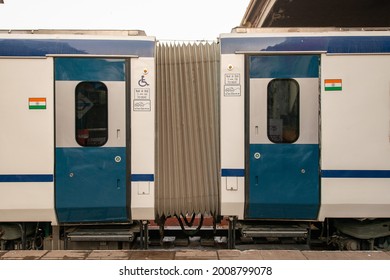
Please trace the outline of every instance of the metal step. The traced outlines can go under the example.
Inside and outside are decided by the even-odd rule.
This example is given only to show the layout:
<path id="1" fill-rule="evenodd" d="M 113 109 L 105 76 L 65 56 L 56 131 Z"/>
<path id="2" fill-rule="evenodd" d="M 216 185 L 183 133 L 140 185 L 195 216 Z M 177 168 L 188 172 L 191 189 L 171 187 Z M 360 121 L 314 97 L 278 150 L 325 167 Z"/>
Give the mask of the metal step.
<path id="1" fill-rule="evenodd" d="M 242 236 L 246 238 L 307 238 L 309 229 L 306 227 L 297 225 L 291 226 L 285 227 L 287 226 L 271 225 L 252 225 L 248 226 L 244 225 L 241 230 Z"/>
<path id="2" fill-rule="evenodd" d="M 67 233 L 67 239 L 70 241 L 93 241 L 106 242 L 110 241 L 125 242 L 132 242 L 135 237 L 135 232 L 132 228 L 126 229 L 116 229 L 114 228 L 110 229 L 95 228 L 81 228 L 79 229 L 75 229 L 74 231 Z"/>

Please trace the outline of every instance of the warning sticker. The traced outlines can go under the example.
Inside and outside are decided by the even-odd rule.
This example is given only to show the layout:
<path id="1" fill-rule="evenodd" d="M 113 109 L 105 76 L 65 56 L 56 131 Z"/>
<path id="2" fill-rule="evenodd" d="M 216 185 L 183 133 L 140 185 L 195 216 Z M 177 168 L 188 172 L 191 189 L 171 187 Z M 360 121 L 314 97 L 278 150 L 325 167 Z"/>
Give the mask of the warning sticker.
<path id="1" fill-rule="evenodd" d="M 232 97 L 235 96 L 241 96 L 241 89 L 240 85 L 225 85 L 224 88 L 224 96 Z"/>
<path id="2" fill-rule="evenodd" d="M 224 85 L 224 96 L 229 97 L 234 97 L 241 96 L 240 73 L 230 73 L 229 74 L 225 74 Z"/>
<path id="3" fill-rule="evenodd" d="M 147 89 L 141 88 L 135 88 L 134 93 L 134 99 L 146 100 L 150 100 L 150 89 L 146 88 Z"/>
<path id="4" fill-rule="evenodd" d="M 240 74 L 238 73 L 232 73 L 230 74 L 225 74 L 225 85 L 239 85 L 240 83 Z"/>
<path id="5" fill-rule="evenodd" d="M 150 90 L 149 88 L 136 88 L 135 87 L 134 92 L 133 111 L 139 111 L 144 112 L 151 111 L 151 107 Z"/>
<path id="6" fill-rule="evenodd" d="M 134 100 L 133 109 L 133 111 L 151 111 L 151 101 L 149 100 Z"/>

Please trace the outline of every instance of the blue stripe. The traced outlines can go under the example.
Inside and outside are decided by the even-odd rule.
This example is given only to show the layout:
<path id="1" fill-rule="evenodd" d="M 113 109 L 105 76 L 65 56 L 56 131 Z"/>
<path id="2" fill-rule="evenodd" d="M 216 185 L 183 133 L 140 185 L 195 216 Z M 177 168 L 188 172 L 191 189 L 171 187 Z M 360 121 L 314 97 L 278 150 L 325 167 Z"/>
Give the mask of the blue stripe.
<path id="1" fill-rule="evenodd" d="M 131 176 L 131 180 L 132 182 L 145 181 L 153 182 L 154 180 L 154 174 L 132 174 Z"/>
<path id="2" fill-rule="evenodd" d="M 0 56 L 45 56 L 49 54 L 52 55 L 72 55 L 76 54 L 83 55 L 131 55 L 143 57 L 154 57 L 154 52 L 155 42 L 146 40 L 84 40 L 44 39 L 0 39 Z"/>
<path id="3" fill-rule="evenodd" d="M 245 175 L 245 169 L 222 169 L 221 172 L 221 176 L 224 177 L 244 177 Z"/>
<path id="4" fill-rule="evenodd" d="M 16 175 L 0 175 L 0 182 L 53 182 L 54 180 L 54 176 L 50 174 L 18 174 Z"/>
<path id="5" fill-rule="evenodd" d="M 321 177 L 324 178 L 390 178 L 390 170 L 322 170 L 321 173 Z"/>
<path id="6" fill-rule="evenodd" d="M 233 54 L 238 51 L 249 52 L 254 51 L 275 52 L 314 51 L 332 53 L 390 53 L 390 36 L 337 36 L 321 37 L 317 36 L 309 37 L 247 37 L 225 38 L 221 38 L 221 54 Z"/>

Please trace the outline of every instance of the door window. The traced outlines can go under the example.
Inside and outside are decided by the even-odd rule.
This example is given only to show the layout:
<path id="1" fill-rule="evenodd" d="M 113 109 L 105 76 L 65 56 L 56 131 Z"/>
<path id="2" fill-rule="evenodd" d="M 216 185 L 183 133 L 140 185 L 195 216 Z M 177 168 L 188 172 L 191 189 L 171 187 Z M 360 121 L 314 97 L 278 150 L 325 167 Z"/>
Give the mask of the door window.
<path id="1" fill-rule="evenodd" d="M 295 79 L 274 79 L 268 84 L 267 95 L 267 133 L 269 140 L 275 143 L 293 143 L 297 141 L 299 137 L 299 85 Z"/>
<path id="2" fill-rule="evenodd" d="M 79 145 L 84 146 L 102 146 L 108 141 L 108 106 L 107 102 L 108 98 L 107 94 L 108 92 L 106 85 L 101 82 L 94 81 L 92 82 L 81 82 L 76 87 L 76 105 L 75 103 L 76 111 L 76 140 Z"/>

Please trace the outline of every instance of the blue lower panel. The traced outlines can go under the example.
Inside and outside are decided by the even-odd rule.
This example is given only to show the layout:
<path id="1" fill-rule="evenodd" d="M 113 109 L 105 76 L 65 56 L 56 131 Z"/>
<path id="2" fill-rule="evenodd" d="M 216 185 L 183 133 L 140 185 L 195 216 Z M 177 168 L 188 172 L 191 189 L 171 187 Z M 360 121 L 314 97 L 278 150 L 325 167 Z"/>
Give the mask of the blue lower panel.
<path id="1" fill-rule="evenodd" d="M 316 219 L 318 214 L 320 197 L 319 194 L 319 154 L 318 145 L 282 144 L 251 144 L 250 148 L 249 171 L 249 187 L 247 195 L 246 214 L 246 218 L 285 219 Z M 253 155 L 260 152 L 261 158 L 255 159 Z"/>
<path id="2" fill-rule="evenodd" d="M 55 176 L 56 196 L 56 209 L 59 221 L 62 223 L 85 222 L 116 222 L 128 220 L 127 201 L 126 172 L 126 148 L 107 148 L 81 147 L 79 148 L 56 148 L 56 172 Z M 114 161 L 116 156 L 120 156 L 122 160 L 119 162 Z"/>

